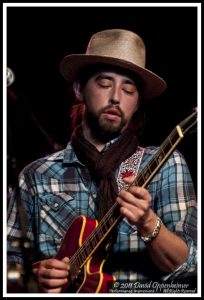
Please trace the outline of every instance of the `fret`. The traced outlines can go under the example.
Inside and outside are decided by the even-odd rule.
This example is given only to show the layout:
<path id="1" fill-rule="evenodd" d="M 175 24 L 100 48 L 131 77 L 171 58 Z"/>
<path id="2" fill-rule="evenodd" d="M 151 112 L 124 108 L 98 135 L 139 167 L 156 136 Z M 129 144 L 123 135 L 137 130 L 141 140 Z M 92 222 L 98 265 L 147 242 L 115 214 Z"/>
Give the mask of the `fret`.
<path id="1" fill-rule="evenodd" d="M 110 213 L 109 213 L 106 219 L 105 218 L 105 222 L 102 222 L 102 225 L 105 232 L 111 227 L 115 220 L 115 216 L 114 215 L 116 214 L 114 210 L 109 212 L 112 212 Z"/>
<path id="2" fill-rule="evenodd" d="M 97 244 L 98 243 L 97 238 L 100 242 L 100 238 L 98 230 L 96 231 L 95 229 L 95 235 L 92 237 L 95 237 L 91 239 L 87 239 L 86 243 L 89 243 L 91 250 L 92 252 L 93 250 Z"/>
<path id="3" fill-rule="evenodd" d="M 137 182 L 138 180 L 138 185 L 142 185 L 143 182 L 145 182 L 145 174 L 144 173 L 146 172 L 143 172 L 138 175 L 138 179 Z"/>
<path id="4" fill-rule="evenodd" d="M 167 151 L 167 147 L 163 148 L 162 145 L 156 154 L 155 157 L 153 157 L 149 163 L 152 167 L 153 165 L 152 171 L 161 163 L 165 156 L 167 152 L 166 149 Z M 154 164 L 155 162 L 156 166 L 154 168 Z"/>
<path id="5" fill-rule="evenodd" d="M 157 159 L 157 157 L 154 159 L 152 159 L 151 164 L 148 164 L 148 171 L 149 169 L 148 173 L 149 177 L 154 170 L 159 164 L 163 158 L 163 155 L 159 155 L 159 159 Z"/>
<path id="6" fill-rule="evenodd" d="M 87 242 L 85 241 L 81 248 L 82 252 L 81 250 L 81 255 L 82 263 L 91 252 L 94 248 L 95 247 L 90 247 L 93 245 L 89 245 L 91 244 L 87 241 Z"/>
<path id="7" fill-rule="evenodd" d="M 104 234 L 102 226 L 102 222 L 96 229 L 96 230 L 98 234 L 99 239 L 101 239 L 104 235 Z"/>
<path id="8" fill-rule="evenodd" d="M 120 217 L 120 212 L 119 207 L 117 203 L 115 203 L 110 210 L 109 213 L 105 214 L 107 215 L 106 221 L 107 219 L 109 223 L 109 227 L 113 227 L 112 226 L 115 222 L 118 217 L 119 215 Z M 109 231 L 109 228 L 108 229 Z"/>
<path id="9" fill-rule="evenodd" d="M 81 256 L 83 260 L 82 259 L 82 263 L 84 259 L 85 261 L 87 257 L 88 257 L 95 247 L 94 245 L 93 247 L 93 242 L 91 242 L 88 238 L 83 244 L 81 248 L 81 251 L 79 255 L 81 255 Z"/>
<path id="10" fill-rule="evenodd" d="M 93 249 L 90 244 L 88 240 L 86 243 L 85 241 L 86 245 L 86 249 L 87 251 L 86 252 L 88 257 L 89 255 L 93 250 Z"/>
<path id="11" fill-rule="evenodd" d="M 83 245 L 82 245 L 80 253 L 81 254 L 76 256 L 77 262 L 78 265 L 81 266 L 83 262 L 85 257 L 84 254 L 84 249 Z"/>
<path id="12" fill-rule="evenodd" d="M 160 147 L 160 153 L 161 151 L 160 155 L 162 152 L 163 157 L 165 157 L 166 153 L 163 151 L 165 151 L 167 146 L 169 146 L 167 145 L 169 144 L 165 145 L 165 149 L 162 144 Z"/>
<path id="13" fill-rule="evenodd" d="M 102 224 L 98 225 L 101 226 L 101 230 L 105 233 L 109 228 L 111 224 L 109 217 L 108 219 L 107 219 L 100 223 Z"/>
<path id="14" fill-rule="evenodd" d="M 170 146 L 173 146 L 172 140 L 170 136 L 169 135 L 168 139 Z"/>
<path id="15" fill-rule="evenodd" d="M 71 258 L 69 262 L 71 276 L 73 276 L 77 275 L 77 274 L 79 270 L 81 265 L 78 260 L 76 253 L 71 257 Z"/>
<path id="16" fill-rule="evenodd" d="M 155 156 L 155 161 L 157 164 L 158 166 L 160 164 L 163 158 L 164 158 L 162 154 L 158 153 L 160 154 L 156 157 Z"/>
<path id="17" fill-rule="evenodd" d="M 91 250 L 92 251 L 100 241 L 101 239 L 101 233 L 99 233 L 99 226 L 95 229 L 94 240 L 92 242 L 90 246 Z"/>
<path id="18" fill-rule="evenodd" d="M 177 130 L 175 128 L 169 136 L 168 137 L 169 143 L 171 146 L 175 146 L 174 145 L 180 137 Z"/>

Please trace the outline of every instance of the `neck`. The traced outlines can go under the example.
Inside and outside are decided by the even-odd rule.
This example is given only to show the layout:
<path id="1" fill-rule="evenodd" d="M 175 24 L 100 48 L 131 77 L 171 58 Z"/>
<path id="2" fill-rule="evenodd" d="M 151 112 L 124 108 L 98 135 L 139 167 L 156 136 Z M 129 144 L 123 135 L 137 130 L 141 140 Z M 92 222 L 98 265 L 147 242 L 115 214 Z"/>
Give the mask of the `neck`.
<path id="1" fill-rule="evenodd" d="M 93 145 L 94 145 L 99 152 L 101 152 L 105 145 L 105 143 L 100 141 L 100 139 L 99 139 L 94 135 L 93 134 L 91 130 L 84 121 L 82 128 L 83 134 L 85 139 Z"/>

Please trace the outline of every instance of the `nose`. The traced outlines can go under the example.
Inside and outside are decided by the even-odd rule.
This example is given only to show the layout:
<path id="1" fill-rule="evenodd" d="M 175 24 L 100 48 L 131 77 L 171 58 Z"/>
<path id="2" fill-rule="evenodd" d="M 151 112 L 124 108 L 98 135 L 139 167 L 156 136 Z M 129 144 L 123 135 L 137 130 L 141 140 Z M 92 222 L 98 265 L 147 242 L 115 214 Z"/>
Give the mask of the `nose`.
<path id="1" fill-rule="evenodd" d="M 114 87 L 111 92 L 110 97 L 110 103 L 115 105 L 120 103 L 119 89 L 116 87 Z"/>
<path id="2" fill-rule="evenodd" d="M 119 100 L 115 98 L 111 98 L 110 101 L 110 103 L 116 105 L 120 103 L 120 101 Z"/>

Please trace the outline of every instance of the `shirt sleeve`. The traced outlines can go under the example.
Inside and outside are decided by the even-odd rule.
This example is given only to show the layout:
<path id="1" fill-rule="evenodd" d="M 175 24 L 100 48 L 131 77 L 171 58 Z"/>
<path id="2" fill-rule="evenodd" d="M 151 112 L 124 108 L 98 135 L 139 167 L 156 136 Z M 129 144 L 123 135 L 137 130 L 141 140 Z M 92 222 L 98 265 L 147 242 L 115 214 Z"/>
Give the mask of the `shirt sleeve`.
<path id="1" fill-rule="evenodd" d="M 162 277 L 162 281 L 172 280 L 177 279 L 181 280 L 190 276 L 195 276 L 197 269 L 197 205 L 195 191 L 189 169 L 183 155 L 178 151 L 174 151 L 162 168 L 160 174 L 160 181 L 159 188 L 156 193 L 158 198 L 156 202 L 157 208 L 157 214 L 162 218 L 163 222 L 167 228 L 185 241 L 188 247 L 188 256 L 186 260 L 177 270 Z"/>
<path id="2" fill-rule="evenodd" d="M 9 200 L 8 206 L 7 217 L 7 263 L 15 263 L 22 264 L 29 259 L 30 263 L 33 259 L 35 250 L 34 243 L 34 232 L 33 228 L 35 211 L 34 213 L 34 198 L 30 192 L 30 188 L 26 184 L 25 176 L 22 172 L 19 177 L 19 187 L 13 193 Z M 17 197 L 19 197 L 19 201 L 17 201 Z M 22 226 L 24 227 L 22 231 Z"/>

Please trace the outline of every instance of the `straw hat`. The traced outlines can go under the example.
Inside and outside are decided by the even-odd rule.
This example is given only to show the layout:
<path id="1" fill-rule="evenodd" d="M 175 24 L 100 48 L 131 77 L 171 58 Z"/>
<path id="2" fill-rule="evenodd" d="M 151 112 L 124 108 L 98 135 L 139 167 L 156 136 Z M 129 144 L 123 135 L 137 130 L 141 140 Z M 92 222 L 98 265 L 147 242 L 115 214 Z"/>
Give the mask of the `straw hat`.
<path id="1" fill-rule="evenodd" d="M 99 63 L 104 64 L 108 64 L 124 68 L 132 71 L 141 77 L 144 83 L 144 96 L 146 99 L 155 97 L 162 93 L 166 88 L 166 82 L 154 73 L 145 68 L 145 46 L 143 40 L 135 33 L 127 30 L 119 29 L 111 29 L 98 32 L 93 35 L 90 40 L 85 54 L 74 54 L 65 56 L 62 61 L 60 67 L 60 71 L 66 80 L 71 83 L 76 79 L 80 70 L 87 65 Z"/>

